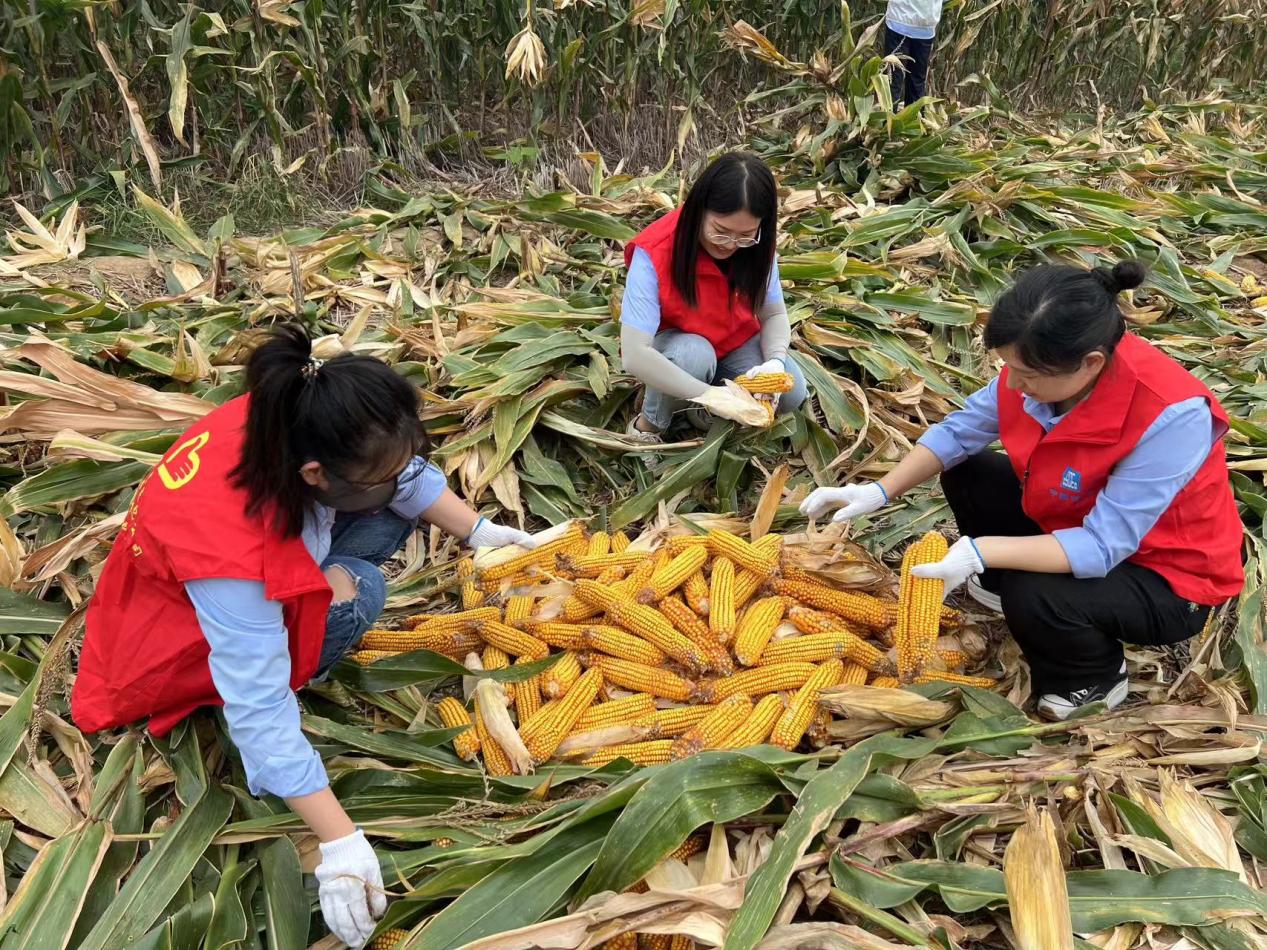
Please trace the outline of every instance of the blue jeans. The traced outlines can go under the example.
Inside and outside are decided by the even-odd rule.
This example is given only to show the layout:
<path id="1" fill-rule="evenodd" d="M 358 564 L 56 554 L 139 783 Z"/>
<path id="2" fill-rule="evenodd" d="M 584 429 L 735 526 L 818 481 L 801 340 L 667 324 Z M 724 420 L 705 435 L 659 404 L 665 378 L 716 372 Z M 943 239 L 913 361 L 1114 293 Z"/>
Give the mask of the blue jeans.
<path id="1" fill-rule="evenodd" d="M 911 104 L 925 96 L 929 61 L 935 40 L 911 38 L 896 32 L 885 24 L 884 56 L 898 54 L 904 69 L 893 69 L 890 76 L 891 92 L 895 110 Z"/>
<path id="2" fill-rule="evenodd" d="M 387 595 L 385 579 L 379 567 L 402 547 L 416 524 L 387 509 L 369 514 L 339 513 L 333 525 L 330 554 L 321 565 L 322 570 L 337 565 L 348 573 L 357 589 L 354 599 L 330 604 L 326 630 L 317 676 L 322 679 L 337 661 L 356 646 L 384 609 Z"/>
<path id="3" fill-rule="evenodd" d="M 711 343 L 702 336 L 670 328 L 655 335 L 653 346 L 673 363 L 700 381 L 710 384 L 737 377 L 763 362 L 759 333 L 755 335 L 740 347 L 719 359 Z M 642 412 L 647 421 L 659 431 L 667 429 L 675 413 L 688 407 L 688 402 L 648 388 L 645 394 Z M 781 395 L 778 405 L 779 413 L 791 413 L 801 406 L 807 395 L 807 386 L 802 372 L 793 357 L 789 355 L 786 369 L 794 378 L 793 390 Z"/>

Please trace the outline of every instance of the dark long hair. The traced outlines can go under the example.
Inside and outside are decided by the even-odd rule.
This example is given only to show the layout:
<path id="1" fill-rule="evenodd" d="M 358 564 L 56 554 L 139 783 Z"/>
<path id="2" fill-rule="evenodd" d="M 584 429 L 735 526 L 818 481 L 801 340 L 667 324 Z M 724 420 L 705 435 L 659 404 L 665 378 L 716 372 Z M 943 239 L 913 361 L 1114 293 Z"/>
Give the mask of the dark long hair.
<path id="1" fill-rule="evenodd" d="M 744 209 L 761 221 L 759 243 L 751 248 L 737 250 L 729 260 L 727 275 L 729 287 L 739 293 L 755 312 L 762 305 L 775 252 L 777 233 L 777 193 L 775 180 L 769 168 L 757 156 L 750 153 L 732 152 L 721 156 L 704 171 L 691 188 L 682 206 L 676 228 L 672 272 L 674 286 L 689 306 L 696 307 L 696 266 L 702 222 L 707 212 L 724 215 Z"/>
<path id="2" fill-rule="evenodd" d="M 275 517 L 277 526 L 288 538 L 300 535 L 311 494 L 299 471 L 308 461 L 315 461 L 341 478 L 368 481 L 391 478 L 385 467 L 398 463 L 411 448 L 426 451 L 426 439 L 418 416 L 419 400 L 415 388 L 379 359 L 345 353 L 320 365 L 312 359 L 310 338 L 301 326 L 289 324 L 275 327 L 269 339 L 253 351 L 247 364 L 247 385 L 251 398 L 241 459 L 231 473 L 232 483 L 248 492 L 248 514 Z"/>
<path id="3" fill-rule="evenodd" d="M 1139 262 L 1127 260 L 1108 268 L 1098 267 L 1090 270 L 1064 265 L 1041 265 L 1024 271 L 1013 286 L 998 301 L 991 311 L 984 333 L 984 344 L 991 349 L 1014 345 L 1023 363 L 1036 370 L 1053 374 L 1077 369 L 1087 355 L 1098 350 L 1110 356 L 1126 330 L 1126 323 L 1116 301 L 1120 291 L 1141 285 L 1146 272 Z"/>

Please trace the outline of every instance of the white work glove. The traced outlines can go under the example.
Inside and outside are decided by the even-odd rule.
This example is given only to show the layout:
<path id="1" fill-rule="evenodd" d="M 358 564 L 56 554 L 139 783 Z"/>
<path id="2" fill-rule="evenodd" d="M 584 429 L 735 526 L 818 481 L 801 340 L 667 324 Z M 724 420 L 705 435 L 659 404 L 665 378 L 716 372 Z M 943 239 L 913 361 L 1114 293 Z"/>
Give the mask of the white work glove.
<path id="1" fill-rule="evenodd" d="M 325 922 L 332 933 L 351 947 L 359 948 L 367 941 L 375 926 L 375 920 L 385 912 L 387 904 L 378 858 L 362 831 L 358 830 L 347 836 L 319 845 L 323 861 L 314 871 L 319 884 L 319 900 Z"/>
<path id="2" fill-rule="evenodd" d="M 766 374 L 785 374 L 787 370 L 785 362 L 779 358 L 772 358 L 754 367 L 743 374 L 746 378 Z M 777 393 L 756 395 L 757 399 L 771 401 L 776 415 L 781 394 Z"/>
<path id="3" fill-rule="evenodd" d="M 936 563 L 920 565 L 911 568 L 912 575 L 923 578 L 939 579 L 945 582 L 943 598 L 974 575 L 979 574 L 987 568 L 974 541 L 971 537 L 962 537 L 950 547 L 945 557 Z"/>
<path id="4" fill-rule="evenodd" d="M 500 525 L 481 517 L 467 539 L 467 544 L 473 548 L 491 547 L 498 548 L 510 545 L 516 545 L 529 549 L 535 548 L 538 543 L 531 534 L 512 527 Z"/>
<path id="5" fill-rule="evenodd" d="M 887 493 L 877 481 L 863 484 L 851 484 L 837 488 L 828 487 L 818 488 L 811 492 L 801 504 L 799 511 L 808 518 L 818 518 L 835 508 L 840 508 L 832 518 L 833 523 L 839 523 L 877 511 L 888 503 Z"/>

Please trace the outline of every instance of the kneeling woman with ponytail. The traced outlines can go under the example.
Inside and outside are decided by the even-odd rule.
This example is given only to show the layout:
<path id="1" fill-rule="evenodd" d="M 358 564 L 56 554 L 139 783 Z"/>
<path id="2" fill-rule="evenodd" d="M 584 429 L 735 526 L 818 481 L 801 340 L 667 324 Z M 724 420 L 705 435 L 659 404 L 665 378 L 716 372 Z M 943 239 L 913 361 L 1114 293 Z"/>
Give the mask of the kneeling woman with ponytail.
<path id="1" fill-rule="evenodd" d="M 1223 442 L 1229 419 L 1210 390 L 1175 361 L 1127 330 L 1116 301 L 1119 291 L 1140 285 L 1144 275 L 1138 263 L 1124 262 L 1109 270 L 1044 265 L 1027 271 L 993 308 L 985 330 L 985 343 L 1005 364 L 1000 375 L 922 437 L 913 451 L 879 482 L 816 489 L 801 508 L 812 517 L 837 507 L 836 522 L 875 511 L 903 492 L 938 474 L 962 536 L 941 563 L 914 568 L 917 574 L 945 579 L 947 592 L 966 581 L 969 596 L 1003 613 L 1032 670 L 1040 714 L 1062 720 L 1084 704 L 1103 700 L 1111 709 L 1127 698 L 1128 686 L 1122 644 L 1165 645 L 1187 640 L 1201 630 L 1212 608 L 1237 595 L 1243 585 L 1241 524 L 1229 482 Z M 1004 454 L 987 450 L 998 439 Z"/>
<path id="2" fill-rule="evenodd" d="M 403 546 L 419 518 L 477 547 L 533 543 L 528 535 L 481 518 L 447 488 L 442 473 L 424 458 L 427 446 L 415 388 L 378 359 L 346 354 L 323 363 L 311 357 L 309 340 L 301 329 L 284 326 L 252 354 L 247 367 L 248 394 L 215 410 L 185 432 L 138 488 L 86 614 L 86 632 L 72 699 L 73 718 L 90 733 L 147 719 L 150 732 L 161 737 L 198 707 L 221 704 L 252 793 L 280 795 L 321 840 L 320 899 L 326 922 L 335 934 L 354 947 L 365 941 L 386 904 L 376 854 L 332 794 L 322 760 L 302 734 L 295 690 L 321 675 L 358 642 L 385 606 L 386 588 L 379 566 Z"/>

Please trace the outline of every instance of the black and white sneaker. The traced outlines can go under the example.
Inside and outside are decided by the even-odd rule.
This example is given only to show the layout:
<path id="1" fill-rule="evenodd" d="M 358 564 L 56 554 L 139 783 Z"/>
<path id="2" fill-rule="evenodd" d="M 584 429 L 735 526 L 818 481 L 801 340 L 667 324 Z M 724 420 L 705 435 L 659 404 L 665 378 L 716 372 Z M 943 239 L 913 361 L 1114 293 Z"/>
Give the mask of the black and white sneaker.
<path id="1" fill-rule="evenodd" d="M 1126 672 L 1126 666 L 1123 662 L 1119 678 L 1064 694 L 1044 694 L 1038 699 L 1037 712 L 1046 719 L 1057 721 L 1065 721 L 1081 707 L 1098 702 L 1103 702 L 1111 711 L 1127 699 L 1129 682 Z"/>

